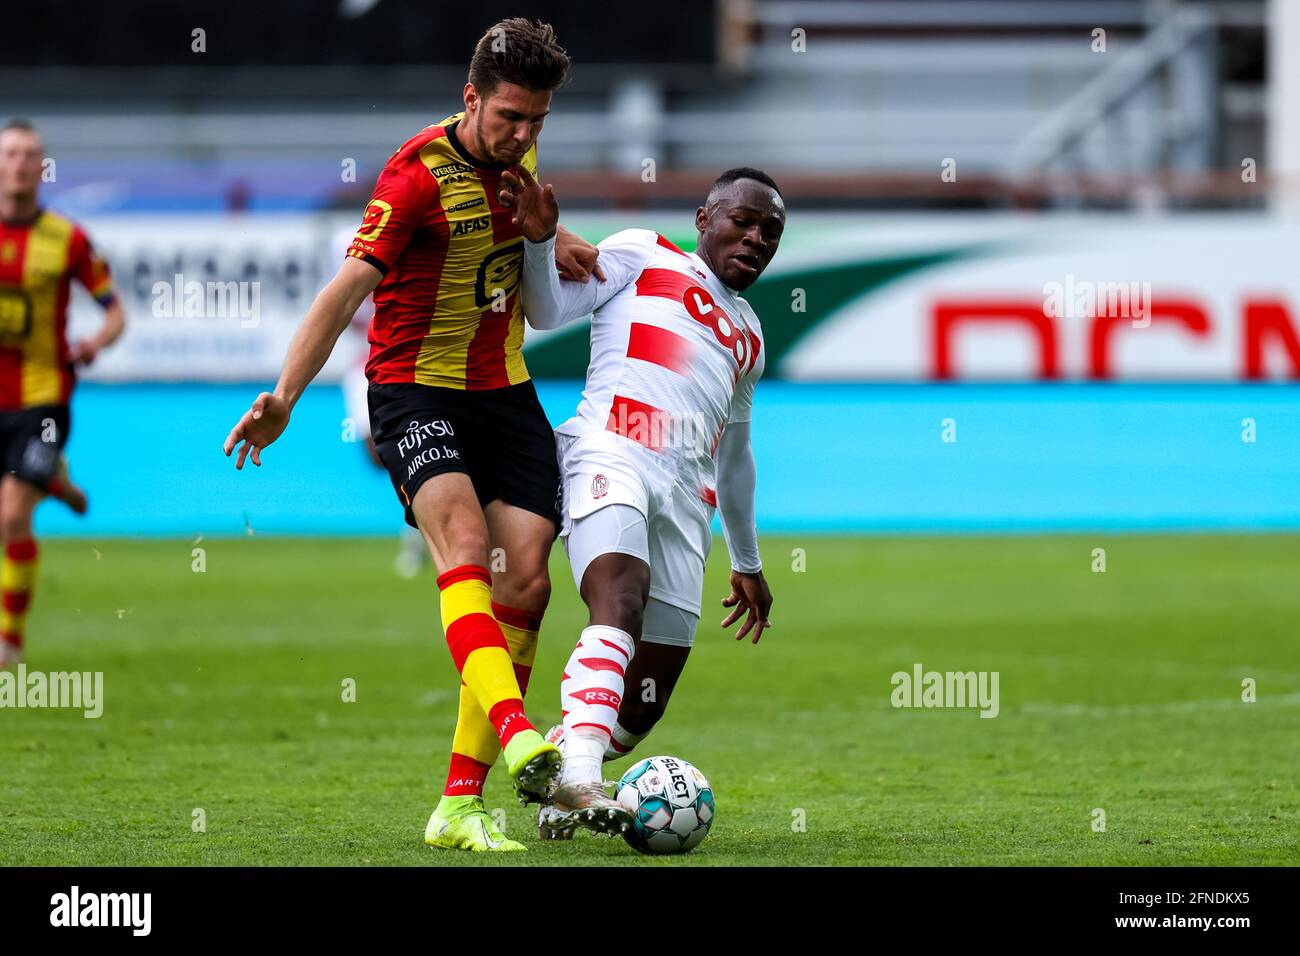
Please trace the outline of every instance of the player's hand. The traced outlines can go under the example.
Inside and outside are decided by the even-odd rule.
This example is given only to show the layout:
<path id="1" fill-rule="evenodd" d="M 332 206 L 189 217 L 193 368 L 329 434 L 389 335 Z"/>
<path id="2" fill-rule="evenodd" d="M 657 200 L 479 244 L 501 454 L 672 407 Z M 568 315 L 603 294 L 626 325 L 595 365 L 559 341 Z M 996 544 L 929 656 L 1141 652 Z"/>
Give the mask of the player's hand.
<path id="1" fill-rule="evenodd" d="M 732 608 L 731 612 L 721 623 L 722 628 L 728 628 L 748 612 L 748 616 L 735 636 L 739 641 L 753 630 L 752 643 L 757 644 L 764 630 L 773 626 L 768 617 L 772 602 L 772 598 L 765 578 L 761 571 L 754 573 L 746 573 L 733 570 L 730 579 L 732 593 L 721 602 L 724 607 Z"/>
<path id="2" fill-rule="evenodd" d="M 555 258 L 559 275 L 562 279 L 587 283 L 593 273 L 599 281 L 604 282 L 606 277 L 598 262 L 599 249 L 588 241 L 561 226 L 558 230 L 555 248 Z"/>
<path id="3" fill-rule="evenodd" d="M 245 459 L 250 453 L 254 464 L 261 467 L 260 451 L 273 442 L 283 433 L 289 422 L 290 408 L 285 400 L 271 393 L 262 392 L 228 435 L 224 444 L 224 454 L 229 457 L 242 440 L 236 462 L 236 469 L 242 469 Z"/>
<path id="4" fill-rule="evenodd" d="M 86 339 L 78 342 L 70 349 L 69 360 L 73 365 L 89 365 L 93 363 L 100 350 L 98 346 L 93 340 Z"/>
<path id="5" fill-rule="evenodd" d="M 529 241 L 537 243 L 546 241 L 557 232 L 559 213 L 558 205 L 550 183 L 543 189 L 523 167 L 517 165 L 503 172 L 498 197 L 503 206 L 514 210 L 512 221 Z"/>

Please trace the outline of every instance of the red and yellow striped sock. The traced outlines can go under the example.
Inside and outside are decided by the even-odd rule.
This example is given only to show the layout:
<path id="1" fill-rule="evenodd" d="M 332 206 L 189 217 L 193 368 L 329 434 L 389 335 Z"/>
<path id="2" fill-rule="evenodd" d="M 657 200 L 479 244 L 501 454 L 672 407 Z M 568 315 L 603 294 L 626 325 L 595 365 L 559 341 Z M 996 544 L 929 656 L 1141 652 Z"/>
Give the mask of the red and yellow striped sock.
<path id="1" fill-rule="evenodd" d="M 486 567 L 463 565 L 449 570 L 438 576 L 442 619 L 450 652 L 464 683 L 492 726 L 501 747 L 505 747 L 513 736 L 521 730 L 534 729 L 524 713 L 522 695 L 502 628 L 491 614 L 491 577 Z"/>
<path id="2" fill-rule="evenodd" d="M 3 562 L 0 566 L 0 593 L 2 593 L 3 607 L 0 613 L 0 640 L 21 650 L 23 644 L 26 617 L 37 572 L 38 550 L 34 538 L 6 542 Z"/>
<path id="3" fill-rule="evenodd" d="M 494 618 L 498 623 L 506 639 L 517 681 L 522 691 L 526 693 L 536 654 L 542 614 L 529 612 L 494 602 L 491 607 Z"/>
<path id="4" fill-rule="evenodd" d="M 501 747 L 495 729 L 473 695 L 462 680 L 457 723 L 453 740 L 451 761 L 444 793 L 449 796 L 468 795 L 481 795 L 488 771 L 500 753 Z M 542 615 L 536 615 L 493 602 L 491 606 L 494 618 L 500 626 L 507 643 L 516 679 L 522 695 L 526 695 L 529 679 L 534 661 Z"/>

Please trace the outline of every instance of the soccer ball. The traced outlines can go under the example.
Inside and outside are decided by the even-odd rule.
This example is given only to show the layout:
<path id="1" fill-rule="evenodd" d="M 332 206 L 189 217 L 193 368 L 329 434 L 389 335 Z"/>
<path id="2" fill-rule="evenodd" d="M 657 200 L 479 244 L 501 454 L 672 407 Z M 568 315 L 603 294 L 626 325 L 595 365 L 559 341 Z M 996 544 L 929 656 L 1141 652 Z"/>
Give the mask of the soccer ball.
<path id="1" fill-rule="evenodd" d="M 689 762 L 670 756 L 655 756 L 640 761 L 628 769 L 619 782 L 616 799 L 634 813 L 633 828 L 623 835 L 629 845 L 640 852 L 650 854 L 672 854 L 688 852 L 704 840 L 713 822 L 715 805 L 712 789 L 704 775 Z"/>

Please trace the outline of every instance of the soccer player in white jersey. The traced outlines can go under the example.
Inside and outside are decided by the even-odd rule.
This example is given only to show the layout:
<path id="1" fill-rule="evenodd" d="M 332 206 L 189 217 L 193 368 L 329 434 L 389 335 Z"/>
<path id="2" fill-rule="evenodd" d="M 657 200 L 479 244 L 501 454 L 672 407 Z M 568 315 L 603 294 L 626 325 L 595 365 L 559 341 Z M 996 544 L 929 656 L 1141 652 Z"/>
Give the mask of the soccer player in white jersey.
<path id="1" fill-rule="evenodd" d="M 523 292 L 526 318 L 535 328 L 553 328 L 593 312 L 590 365 L 578 413 L 557 429 L 557 452 L 562 474 L 562 538 L 590 620 L 565 668 L 561 688 L 563 731 L 552 731 L 564 754 L 563 775 L 538 817 L 543 837 L 565 838 L 578 826 L 613 833 L 628 827 L 632 816 L 606 793 L 601 782 L 601 761 L 629 752 L 660 717 L 686 661 L 699 620 L 704 567 L 711 545 L 710 523 L 718 508 L 733 568 L 724 628 L 747 616 L 735 637 L 757 641 L 768 626 L 771 595 L 761 570 L 754 511 L 755 465 L 750 443 L 751 399 L 765 360 L 759 320 L 740 294 L 760 276 L 777 250 L 785 222 L 785 205 L 774 181 L 759 170 L 738 167 L 720 175 L 696 215 L 697 253 L 689 255 L 655 232 L 629 228 L 598 244 L 605 281 L 584 284 L 559 279 L 553 253 L 558 208 L 550 187 L 543 189 L 525 174 L 505 176 L 501 200 L 513 206 L 526 241 Z"/>

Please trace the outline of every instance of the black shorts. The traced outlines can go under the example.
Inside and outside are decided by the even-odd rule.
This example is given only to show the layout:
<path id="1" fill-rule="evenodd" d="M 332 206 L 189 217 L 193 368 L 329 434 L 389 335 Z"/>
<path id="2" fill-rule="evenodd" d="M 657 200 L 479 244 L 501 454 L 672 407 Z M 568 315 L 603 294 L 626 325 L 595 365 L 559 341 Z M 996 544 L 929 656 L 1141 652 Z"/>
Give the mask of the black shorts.
<path id="1" fill-rule="evenodd" d="M 65 405 L 42 405 L 20 410 L 0 412 L 0 451 L 2 451 L 4 472 L 45 490 L 57 474 L 62 450 L 67 441 L 70 425 L 69 407 Z"/>
<path id="2" fill-rule="evenodd" d="M 504 388 L 484 390 L 460 390 L 409 383 L 371 384 L 368 394 L 371 428 L 376 447 L 405 511 L 407 524 L 417 526 L 410 506 L 420 486 L 431 477 L 452 471 L 469 475 L 481 506 L 497 499 L 552 520 L 558 530 L 560 482 L 554 435 L 530 380 Z"/>

